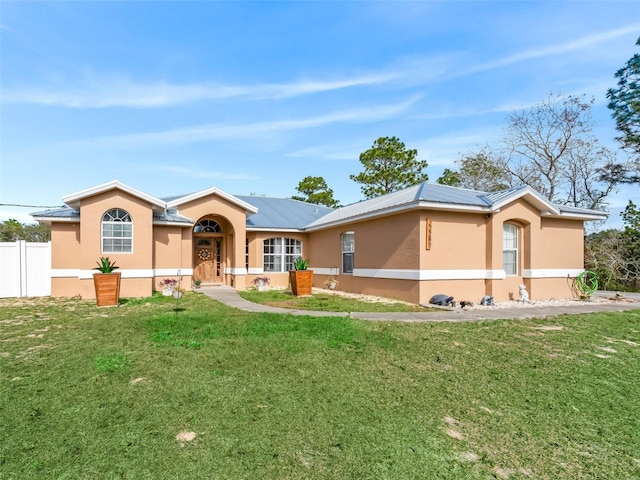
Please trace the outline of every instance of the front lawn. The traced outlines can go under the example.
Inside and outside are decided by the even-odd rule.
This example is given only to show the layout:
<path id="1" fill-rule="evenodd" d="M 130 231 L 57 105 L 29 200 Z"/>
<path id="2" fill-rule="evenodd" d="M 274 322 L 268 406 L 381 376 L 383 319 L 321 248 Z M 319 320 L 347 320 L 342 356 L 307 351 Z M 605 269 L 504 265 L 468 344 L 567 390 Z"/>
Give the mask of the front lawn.
<path id="1" fill-rule="evenodd" d="M 338 293 L 315 293 L 311 296 L 303 296 L 297 297 L 285 290 L 270 290 L 261 292 L 256 290 L 239 290 L 238 294 L 247 300 L 256 303 L 277 307 L 293 309 L 332 312 L 418 312 L 441 311 L 435 308 L 426 308 L 419 305 L 396 301 L 390 299 L 386 300 L 370 301 L 362 300 L 349 296 L 344 296 Z"/>
<path id="2" fill-rule="evenodd" d="M 92 302 L 73 299 L 0 300 L 0 479 L 488 479 L 632 479 L 640 477 L 640 316 L 638 312 L 569 316 L 540 320 L 408 324 L 251 313 L 230 309 L 200 294 L 186 294 L 180 302 L 162 296 L 128 301 L 116 308 L 96 308 Z"/>

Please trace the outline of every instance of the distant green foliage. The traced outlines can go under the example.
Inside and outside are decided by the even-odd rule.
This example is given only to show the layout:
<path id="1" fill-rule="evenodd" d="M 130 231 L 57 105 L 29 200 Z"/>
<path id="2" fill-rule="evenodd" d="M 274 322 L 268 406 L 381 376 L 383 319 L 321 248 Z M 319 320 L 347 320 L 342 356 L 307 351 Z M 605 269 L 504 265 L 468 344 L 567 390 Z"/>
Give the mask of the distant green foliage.
<path id="1" fill-rule="evenodd" d="M 23 240 L 29 242 L 47 242 L 51 240 L 51 235 L 50 226 L 43 224 L 23 224 L 14 219 L 10 219 L 0 223 L 0 242 L 14 242 L 19 240 Z"/>
<path id="2" fill-rule="evenodd" d="M 447 168 L 445 168 L 442 175 L 436 180 L 436 183 L 449 186 L 458 187 L 461 185 L 460 173 L 454 170 Z"/>
<path id="3" fill-rule="evenodd" d="M 612 115 L 616 123 L 616 127 L 622 135 L 618 139 L 626 149 L 638 155 L 637 161 L 640 161 L 640 54 L 636 53 L 629 60 L 626 65 L 615 73 L 615 76 L 618 80 L 617 88 L 609 89 L 607 95 L 609 102 L 608 106 L 612 111 Z M 640 36 L 635 44 L 640 46 Z"/>
<path id="4" fill-rule="evenodd" d="M 451 170 L 446 168 L 440 178 L 438 178 L 437 183 L 445 185 L 467 188 L 469 189 L 488 192 L 497 191 L 509 188 L 511 180 L 510 175 L 500 164 L 494 153 L 487 149 L 485 149 L 475 154 L 470 154 L 462 157 L 454 162 L 460 167 L 458 171 Z"/>
<path id="5" fill-rule="evenodd" d="M 585 268 L 596 273 L 598 277 L 598 282 L 601 289 L 610 290 L 634 291 L 638 289 L 640 277 L 640 209 L 631 200 L 621 215 L 624 222 L 624 230 L 610 229 L 590 234 L 585 239 Z"/>
<path id="6" fill-rule="evenodd" d="M 333 190 L 329 188 L 326 181 L 323 177 L 308 176 L 301 180 L 296 188 L 297 191 L 305 196 L 292 196 L 292 199 L 320 205 L 324 205 L 332 208 L 337 207 L 339 203 L 333 196 Z"/>
<path id="7" fill-rule="evenodd" d="M 376 140 L 371 148 L 360 155 L 360 161 L 364 168 L 362 172 L 356 175 L 350 175 L 351 179 L 358 183 L 362 184 L 361 190 L 366 198 L 372 198 L 399 190 L 427 181 L 429 176 L 424 171 L 428 165 L 426 160 L 417 160 L 417 150 L 406 149 L 405 144 L 395 137 L 381 137 Z"/>

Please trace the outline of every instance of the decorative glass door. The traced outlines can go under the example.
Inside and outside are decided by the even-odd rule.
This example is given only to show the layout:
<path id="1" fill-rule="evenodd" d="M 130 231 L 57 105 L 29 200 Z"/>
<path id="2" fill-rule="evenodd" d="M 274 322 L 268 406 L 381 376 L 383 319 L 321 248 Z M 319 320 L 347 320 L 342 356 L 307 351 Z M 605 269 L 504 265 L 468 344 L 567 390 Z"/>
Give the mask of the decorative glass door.
<path id="1" fill-rule="evenodd" d="M 223 281 L 223 274 L 221 261 L 222 255 L 222 238 L 218 237 L 196 238 L 194 240 L 194 279 L 200 279 L 203 284 L 212 283 L 219 283 Z"/>

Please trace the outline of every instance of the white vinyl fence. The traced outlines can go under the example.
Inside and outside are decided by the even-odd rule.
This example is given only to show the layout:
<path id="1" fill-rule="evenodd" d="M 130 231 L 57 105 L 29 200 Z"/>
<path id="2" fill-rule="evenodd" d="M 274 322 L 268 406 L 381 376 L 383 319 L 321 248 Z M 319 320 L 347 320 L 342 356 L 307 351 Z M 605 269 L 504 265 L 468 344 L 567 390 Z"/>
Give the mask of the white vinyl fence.
<path id="1" fill-rule="evenodd" d="M 0 242 L 0 298 L 17 297 L 49 296 L 51 292 L 51 242 L 45 243 L 30 243 L 23 241 L 15 242 Z"/>

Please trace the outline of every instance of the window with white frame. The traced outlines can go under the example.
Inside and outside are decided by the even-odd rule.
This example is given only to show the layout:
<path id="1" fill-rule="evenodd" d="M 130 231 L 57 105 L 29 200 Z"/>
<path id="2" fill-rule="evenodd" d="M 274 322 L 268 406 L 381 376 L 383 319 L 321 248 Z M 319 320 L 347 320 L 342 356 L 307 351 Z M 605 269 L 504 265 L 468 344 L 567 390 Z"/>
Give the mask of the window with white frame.
<path id="1" fill-rule="evenodd" d="M 108 211 L 102 216 L 101 231 L 102 253 L 132 253 L 133 249 L 133 225 L 130 214 L 125 210 L 116 208 Z"/>
<path id="2" fill-rule="evenodd" d="M 193 229 L 194 233 L 221 233 L 223 232 L 222 228 L 215 220 L 205 219 L 200 221 L 195 225 Z"/>
<path id="3" fill-rule="evenodd" d="M 355 243 L 355 236 L 354 232 L 347 232 L 342 234 L 341 245 L 342 243 L 342 272 L 346 274 L 353 273 L 354 265 Z"/>
<path id="4" fill-rule="evenodd" d="M 503 224 L 503 268 L 507 276 L 513 276 L 518 275 L 518 228 L 516 225 L 508 224 Z"/>
<path id="5" fill-rule="evenodd" d="M 263 241 L 263 268 L 264 272 L 285 272 L 294 269 L 294 263 L 296 259 L 302 256 L 302 241 L 289 238 L 270 238 Z"/>

